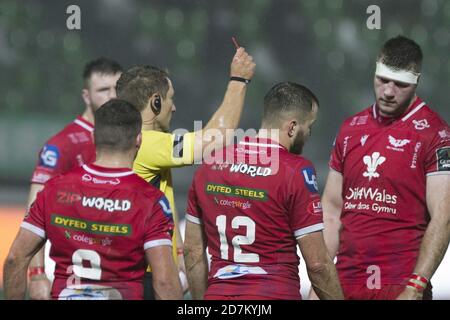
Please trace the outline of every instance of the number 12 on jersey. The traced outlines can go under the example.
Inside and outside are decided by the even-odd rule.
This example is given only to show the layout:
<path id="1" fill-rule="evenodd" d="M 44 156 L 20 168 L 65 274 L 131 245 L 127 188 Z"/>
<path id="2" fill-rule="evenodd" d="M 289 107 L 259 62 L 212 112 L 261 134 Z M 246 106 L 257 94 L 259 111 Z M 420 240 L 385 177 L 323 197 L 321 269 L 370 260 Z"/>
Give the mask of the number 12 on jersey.
<path id="1" fill-rule="evenodd" d="M 254 221 L 250 218 L 246 216 L 237 216 L 232 219 L 231 224 L 231 229 L 239 229 L 241 226 L 246 227 L 246 235 L 237 235 L 233 237 L 231 243 L 234 251 L 233 260 L 234 262 L 251 263 L 255 263 L 259 262 L 259 255 L 255 253 L 243 253 L 240 245 L 250 245 L 254 243 L 255 239 L 256 229 L 256 225 Z M 228 240 L 226 236 L 227 222 L 227 217 L 224 215 L 219 215 L 216 219 L 216 225 L 218 229 L 220 240 L 220 244 L 221 258 L 228 261 L 229 251 L 229 245 Z"/>

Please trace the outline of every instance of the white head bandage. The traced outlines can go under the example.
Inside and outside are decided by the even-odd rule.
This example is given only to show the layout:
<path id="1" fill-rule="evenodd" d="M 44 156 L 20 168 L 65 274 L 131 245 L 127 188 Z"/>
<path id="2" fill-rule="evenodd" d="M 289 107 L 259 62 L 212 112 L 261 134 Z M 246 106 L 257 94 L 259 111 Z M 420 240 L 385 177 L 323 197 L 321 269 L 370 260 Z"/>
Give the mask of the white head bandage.
<path id="1" fill-rule="evenodd" d="M 375 75 L 378 76 L 406 83 L 413 84 L 417 84 L 420 73 L 416 73 L 412 71 L 404 70 L 397 70 L 390 67 L 386 65 L 381 62 L 377 62 Z"/>

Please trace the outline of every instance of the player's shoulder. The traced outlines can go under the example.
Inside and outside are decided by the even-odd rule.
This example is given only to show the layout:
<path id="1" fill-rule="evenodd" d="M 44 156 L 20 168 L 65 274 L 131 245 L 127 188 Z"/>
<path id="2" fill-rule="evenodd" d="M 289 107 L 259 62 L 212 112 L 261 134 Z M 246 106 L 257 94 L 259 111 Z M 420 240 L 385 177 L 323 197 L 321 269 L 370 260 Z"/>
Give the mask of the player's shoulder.
<path id="1" fill-rule="evenodd" d="M 370 120 L 370 118 L 373 106 L 370 106 L 365 108 L 361 111 L 357 113 L 347 117 L 342 123 L 339 131 L 341 132 L 343 131 L 355 129 L 363 127 L 368 124 L 369 124 Z"/>
<path id="2" fill-rule="evenodd" d="M 151 184 L 135 173 L 133 173 L 129 178 L 127 182 L 127 187 L 130 191 L 142 196 L 143 200 L 147 199 L 151 201 L 155 199 L 162 198 L 163 194 L 160 190 Z"/>
<path id="3" fill-rule="evenodd" d="M 48 180 L 45 184 L 45 188 L 48 189 L 57 188 L 61 186 L 71 186 L 75 185 L 81 181 L 82 176 L 84 172 L 82 168 L 83 167 L 76 167 L 64 173 L 61 173 L 56 175 Z"/>
<path id="4" fill-rule="evenodd" d="M 150 144 L 157 144 L 162 142 L 160 141 L 170 141 L 170 140 L 173 135 L 172 133 L 163 132 L 154 130 L 143 130 L 142 133 L 142 137 L 143 143 Z"/>
<path id="5" fill-rule="evenodd" d="M 430 129 L 430 131 L 439 130 L 443 127 L 448 127 L 448 125 L 444 119 L 439 115 L 439 113 L 432 109 L 427 103 L 423 101 L 422 103 L 417 106 L 417 112 L 411 111 L 410 116 L 404 121 L 406 121 L 417 130 Z"/>
<path id="6" fill-rule="evenodd" d="M 86 132 L 86 134 L 93 131 L 93 126 L 86 121 L 81 119 L 81 117 L 77 117 L 77 118 L 69 123 L 62 129 L 53 135 L 46 141 L 46 145 L 54 145 L 60 147 L 68 146 L 73 144 L 72 139 L 70 134 L 78 131 L 82 132 Z"/>
<path id="7" fill-rule="evenodd" d="M 302 155 L 298 155 L 285 151 L 287 152 L 283 152 L 281 157 L 280 157 L 283 167 L 291 171 L 300 171 L 306 168 L 309 168 L 314 169 L 314 165 L 313 164 L 309 159 Z"/>

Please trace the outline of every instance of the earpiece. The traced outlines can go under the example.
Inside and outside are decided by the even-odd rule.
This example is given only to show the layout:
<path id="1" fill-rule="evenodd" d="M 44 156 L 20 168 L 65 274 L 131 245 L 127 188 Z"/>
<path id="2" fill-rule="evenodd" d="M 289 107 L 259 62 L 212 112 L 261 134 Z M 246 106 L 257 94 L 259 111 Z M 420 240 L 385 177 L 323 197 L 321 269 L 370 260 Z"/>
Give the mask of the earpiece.
<path id="1" fill-rule="evenodd" d="M 161 99 L 159 95 L 155 95 L 155 97 L 152 104 L 151 102 L 151 106 L 152 110 L 156 116 L 157 115 L 161 112 L 161 107 L 162 107 L 161 103 Z"/>

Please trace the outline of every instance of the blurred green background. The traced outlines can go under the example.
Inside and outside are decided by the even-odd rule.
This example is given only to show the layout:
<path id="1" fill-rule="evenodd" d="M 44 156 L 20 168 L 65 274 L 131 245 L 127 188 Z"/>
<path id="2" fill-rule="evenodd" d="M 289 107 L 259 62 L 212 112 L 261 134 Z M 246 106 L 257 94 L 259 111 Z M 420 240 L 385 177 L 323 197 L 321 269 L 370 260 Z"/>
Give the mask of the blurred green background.
<path id="1" fill-rule="evenodd" d="M 423 47 L 425 59 L 418 93 L 448 121 L 450 117 L 447 93 L 450 81 L 450 1 L 440 0 L 377 1 L 309 0 L 288 1 L 278 0 L 213 1 L 201 0 L 182 1 L 100 0 L 69 1 L 31 0 L 26 1 L 0 0 L 0 180 L 1 200 L 24 202 L 24 193 L 14 190 L 25 190 L 37 158 L 37 153 L 45 140 L 64 126 L 83 110 L 84 106 L 80 97 L 82 68 L 86 62 L 100 56 L 106 56 L 117 60 L 126 67 L 140 63 L 151 64 L 169 68 L 176 92 L 175 101 L 177 108 L 171 127 L 192 129 L 194 120 L 207 121 L 221 101 L 227 81 L 229 65 L 234 51 L 230 38 L 234 34 L 239 41 L 255 58 L 257 65 L 256 74 L 249 88 L 241 128 L 258 128 L 260 122 L 262 97 L 275 82 L 287 80 L 299 82 L 311 88 L 318 96 L 321 102 L 319 119 L 304 152 L 318 167 L 319 181 L 323 184 L 327 169 L 327 162 L 331 146 L 339 125 L 345 117 L 371 104 L 373 100 L 372 81 L 375 57 L 382 43 L 390 37 L 401 34 L 411 37 Z M 175 176 L 179 210 L 184 208 L 184 196 L 192 175 L 193 168 L 180 169 Z M 66 7 L 75 3 L 81 8 L 81 30 L 67 30 L 66 25 Z M 365 11 L 372 3 L 381 7 L 381 30 L 369 30 L 365 24 L 369 16 Z"/>

